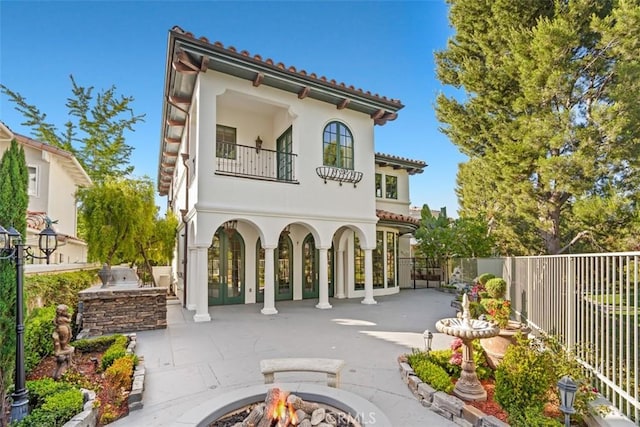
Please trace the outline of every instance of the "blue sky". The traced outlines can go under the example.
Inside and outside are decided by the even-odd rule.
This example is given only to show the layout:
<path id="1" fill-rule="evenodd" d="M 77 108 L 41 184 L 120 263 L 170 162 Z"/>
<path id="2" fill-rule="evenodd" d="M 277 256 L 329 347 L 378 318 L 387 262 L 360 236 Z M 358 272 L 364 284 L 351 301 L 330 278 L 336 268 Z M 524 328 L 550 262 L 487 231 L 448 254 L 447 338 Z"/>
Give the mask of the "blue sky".
<path id="1" fill-rule="evenodd" d="M 146 118 L 126 140 L 135 148 L 132 158 L 136 175 L 147 175 L 156 180 L 168 30 L 176 25 L 194 34 L 268 58 L 391 98 L 400 99 L 405 106 L 396 120 L 375 128 L 375 151 L 425 161 L 428 165 L 423 174 L 411 178 L 411 204 L 419 207 L 426 203 L 434 210 L 446 205 L 450 216 L 456 216 L 457 200 L 454 192 L 457 164 L 466 160 L 439 130 L 434 111 L 435 98 L 439 92 L 452 90 L 442 86 L 436 78 L 433 52 L 444 49 L 453 31 L 447 22 L 447 7 L 444 0 L 404 2 L 354 1 L 309 1 L 287 2 L 263 1 L 181 1 L 88 1 L 84 2 L 56 1 L 41 2 L 0 0 L 0 81 L 38 107 L 60 130 L 67 119 L 65 101 L 71 94 L 70 73 L 81 86 L 93 86 L 98 90 L 115 85 L 119 94 L 135 97 L 133 108 L 136 114 L 146 114 Z M 16 132 L 31 136 L 30 130 L 22 126 L 23 118 L 3 95 L 0 99 L 0 119 Z M 166 200 L 160 198 L 157 202 L 164 207 Z"/>

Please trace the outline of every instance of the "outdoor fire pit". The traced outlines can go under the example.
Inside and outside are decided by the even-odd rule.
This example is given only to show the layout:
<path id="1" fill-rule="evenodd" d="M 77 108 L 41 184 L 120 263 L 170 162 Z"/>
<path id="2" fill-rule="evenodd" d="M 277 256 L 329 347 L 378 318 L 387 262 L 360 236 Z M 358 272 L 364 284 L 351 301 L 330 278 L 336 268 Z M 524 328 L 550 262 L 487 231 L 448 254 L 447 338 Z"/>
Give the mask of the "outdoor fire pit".
<path id="1" fill-rule="evenodd" d="M 347 391 L 315 384 L 282 383 L 280 384 L 262 384 L 233 390 L 213 398 L 184 414 L 174 425 L 184 427 L 190 426 L 199 427 L 233 427 L 237 425 L 252 425 L 262 427 L 310 426 L 320 424 L 339 427 L 365 427 L 373 425 L 377 427 L 391 427 L 391 423 L 379 408 L 363 398 Z"/>

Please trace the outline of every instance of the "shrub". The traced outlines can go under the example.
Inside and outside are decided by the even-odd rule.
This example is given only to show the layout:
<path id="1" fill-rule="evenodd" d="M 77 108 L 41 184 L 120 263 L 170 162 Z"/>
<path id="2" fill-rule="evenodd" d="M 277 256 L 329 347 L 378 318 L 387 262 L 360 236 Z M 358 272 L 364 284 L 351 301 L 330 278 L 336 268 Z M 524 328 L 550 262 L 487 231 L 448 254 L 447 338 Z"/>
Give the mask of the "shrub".
<path id="1" fill-rule="evenodd" d="M 485 286 L 488 280 L 495 278 L 496 276 L 490 273 L 484 273 L 479 276 L 478 275 L 477 282 L 479 283 L 483 286 Z"/>
<path id="2" fill-rule="evenodd" d="M 436 390 L 451 393 L 454 387 L 453 383 L 451 382 L 451 378 L 443 368 L 428 360 L 421 360 L 416 366 L 412 366 L 416 374 L 422 381 L 431 385 Z"/>
<path id="3" fill-rule="evenodd" d="M 510 414 L 509 421 L 512 426 L 535 427 L 562 427 L 563 424 L 552 418 L 547 417 L 535 407 L 529 407 L 512 417 Z"/>
<path id="4" fill-rule="evenodd" d="M 56 305 L 64 304 L 75 311 L 78 303 L 78 292 L 94 285 L 98 280 L 97 273 L 97 269 L 90 270 L 50 274 L 30 275 L 25 277 L 25 290 L 27 306 L 29 310 L 42 305 L 42 301 Z"/>
<path id="5" fill-rule="evenodd" d="M 134 364 L 134 358 L 132 357 L 125 356 L 114 361 L 111 366 L 108 367 L 105 372 L 105 377 L 110 384 L 115 389 L 121 389 L 130 390 L 131 386 Z"/>
<path id="6" fill-rule="evenodd" d="M 52 333 L 54 332 L 55 326 L 53 322 L 56 312 L 55 306 L 34 309 L 27 317 L 25 323 L 25 333 L 24 337 L 25 353 L 25 368 L 27 372 L 33 369 L 39 363 L 41 359 L 53 353 L 54 349 L 53 346 Z"/>
<path id="7" fill-rule="evenodd" d="M 505 297 L 506 289 L 507 284 L 505 280 L 501 278 L 494 277 L 494 278 L 488 280 L 485 285 L 486 290 L 490 298 L 498 299 L 502 299 Z"/>
<path id="8" fill-rule="evenodd" d="M 521 337 L 517 343 L 509 346 L 502 361 L 495 371 L 495 399 L 509 414 L 509 419 L 517 420 L 522 418 L 528 408 L 537 413 L 542 413 L 546 398 L 551 388 L 555 386 L 556 377 L 553 371 L 553 357 L 552 353 L 533 345 L 530 340 Z"/>
<path id="9" fill-rule="evenodd" d="M 56 382 L 49 378 L 45 379 L 27 382 L 27 387 L 30 392 L 30 404 L 32 407 L 32 412 L 15 426 L 18 427 L 58 427 L 63 425 L 77 414 L 82 411 L 83 405 L 83 397 L 80 390 L 68 384 L 61 382 Z"/>
<path id="10" fill-rule="evenodd" d="M 128 338 L 123 335 L 117 335 L 113 343 L 104 353 L 101 362 L 101 366 L 102 370 L 106 370 L 115 360 L 125 356 L 128 343 Z"/>
<path id="11" fill-rule="evenodd" d="M 59 392 L 68 390 L 74 388 L 70 385 L 63 382 L 58 382 L 50 378 L 44 378 L 39 380 L 27 381 L 26 385 L 29 392 L 29 398 L 31 407 L 36 407 L 41 406 L 48 397 Z"/>
<path id="12" fill-rule="evenodd" d="M 111 335 L 107 336 L 102 336 L 93 338 L 85 339 L 78 340 L 71 343 L 71 344 L 76 350 L 84 353 L 95 352 L 99 352 L 104 351 L 111 346 L 119 335 Z"/>
<path id="13" fill-rule="evenodd" d="M 113 404 L 107 403 L 101 408 L 100 425 L 108 424 L 116 420 L 119 416 L 117 410 Z"/>

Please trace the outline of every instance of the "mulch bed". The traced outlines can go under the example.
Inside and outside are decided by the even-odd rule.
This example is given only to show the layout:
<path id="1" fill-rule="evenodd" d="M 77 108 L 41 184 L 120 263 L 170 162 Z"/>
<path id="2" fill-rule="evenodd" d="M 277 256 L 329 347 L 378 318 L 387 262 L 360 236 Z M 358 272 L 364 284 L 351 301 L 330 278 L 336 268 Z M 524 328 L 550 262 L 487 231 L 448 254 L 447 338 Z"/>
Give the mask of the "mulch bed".
<path id="1" fill-rule="evenodd" d="M 495 385 L 493 380 L 482 380 L 480 381 L 487 394 L 487 401 L 474 401 L 464 402 L 469 405 L 474 407 L 480 410 L 484 413 L 488 415 L 492 415 L 506 423 L 508 422 L 508 415 L 494 399 Z"/>

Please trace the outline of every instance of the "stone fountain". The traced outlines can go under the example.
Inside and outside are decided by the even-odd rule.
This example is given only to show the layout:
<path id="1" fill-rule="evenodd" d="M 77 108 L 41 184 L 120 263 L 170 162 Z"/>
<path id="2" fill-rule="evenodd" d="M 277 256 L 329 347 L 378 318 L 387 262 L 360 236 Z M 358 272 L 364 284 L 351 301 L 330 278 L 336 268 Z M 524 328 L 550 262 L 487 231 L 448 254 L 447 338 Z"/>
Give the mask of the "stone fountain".
<path id="1" fill-rule="evenodd" d="M 500 331 L 498 327 L 492 323 L 471 318 L 469 310 L 469 302 L 466 292 L 463 296 L 462 303 L 463 312 L 461 318 L 447 318 L 439 320 L 436 324 L 437 331 L 456 337 L 461 338 L 463 343 L 463 352 L 462 371 L 453 391 L 454 395 L 466 401 L 485 401 L 487 397 L 486 392 L 477 377 L 475 364 L 473 360 L 473 347 L 472 343 L 474 339 L 488 338 L 496 336 Z"/>

